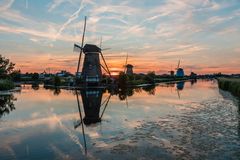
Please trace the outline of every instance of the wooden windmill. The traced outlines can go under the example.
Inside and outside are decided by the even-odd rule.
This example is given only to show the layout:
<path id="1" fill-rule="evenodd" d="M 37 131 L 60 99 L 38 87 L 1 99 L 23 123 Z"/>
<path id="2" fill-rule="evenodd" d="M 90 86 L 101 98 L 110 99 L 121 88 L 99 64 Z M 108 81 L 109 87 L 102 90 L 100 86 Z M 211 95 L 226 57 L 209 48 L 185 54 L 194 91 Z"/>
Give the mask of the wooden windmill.
<path id="1" fill-rule="evenodd" d="M 108 73 L 111 78 L 111 74 L 102 53 L 102 49 L 96 45 L 92 44 L 85 44 L 84 46 L 84 42 L 86 27 L 86 22 L 87 18 L 85 17 L 83 32 L 81 46 L 74 44 L 74 51 L 78 51 L 80 52 L 79 57 L 77 69 L 76 76 L 80 78 L 85 85 L 100 85 L 102 78 L 102 68 Z M 82 70 L 81 75 L 79 72 L 82 55 L 83 52 L 85 55 Z M 101 57 L 104 63 L 103 66 L 100 61 Z"/>
<path id="2" fill-rule="evenodd" d="M 127 63 L 128 61 L 128 55 L 127 53 L 126 60 L 124 68 L 124 73 L 128 75 L 133 75 L 133 65 Z"/>
<path id="3" fill-rule="evenodd" d="M 176 77 L 184 77 L 184 72 L 183 68 L 180 68 L 180 59 L 178 62 L 178 65 L 176 69 L 177 70 L 176 73 Z"/>

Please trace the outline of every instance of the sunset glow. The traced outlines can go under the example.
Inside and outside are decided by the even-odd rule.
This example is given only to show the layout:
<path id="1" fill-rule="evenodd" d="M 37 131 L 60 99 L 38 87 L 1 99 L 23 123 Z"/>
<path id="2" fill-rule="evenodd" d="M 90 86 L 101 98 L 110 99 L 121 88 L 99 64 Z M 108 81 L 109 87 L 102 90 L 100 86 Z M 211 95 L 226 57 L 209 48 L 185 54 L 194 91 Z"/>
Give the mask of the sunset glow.
<path id="1" fill-rule="evenodd" d="M 75 73 L 77 68 L 77 64 L 79 53 L 73 52 L 73 44 L 76 43 L 80 44 L 83 27 L 84 16 L 88 17 L 87 22 L 86 39 L 85 43 L 90 43 L 99 45 L 101 36 L 103 40 L 102 48 L 112 48 L 103 53 L 113 76 L 122 71 L 125 64 L 126 54 L 129 54 L 128 62 L 134 66 L 133 70 L 137 73 L 145 73 L 149 71 L 154 71 L 159 74 L 167 74 L 169 70 L 176 68 L 178 60 L 181 59 L 181 66 L 188 75 L 192 70 L 198 74 L 215 73 L 220 72 L 230 74 L 240 72 L 240 49 L 239 45 L 240 37 L 240 2 L 237 0 L 231 0 L 227 1 L 221 0 L 185 0 L 181 1 L 167 0 L 160 1 L 156 0 L 127 1 L 115 0 L 105 0 L 101 1 L 93 0 L 45 0 L 41 1 L 27 0 L 18 1 L 16 0 L 2 0 L 0 3 L 0 42 L 1 54 L 16 63 L 16 68 L 24 72 L 42 72 L 47 69 L 54 73 L 61 70 L 65 70 Z"/>

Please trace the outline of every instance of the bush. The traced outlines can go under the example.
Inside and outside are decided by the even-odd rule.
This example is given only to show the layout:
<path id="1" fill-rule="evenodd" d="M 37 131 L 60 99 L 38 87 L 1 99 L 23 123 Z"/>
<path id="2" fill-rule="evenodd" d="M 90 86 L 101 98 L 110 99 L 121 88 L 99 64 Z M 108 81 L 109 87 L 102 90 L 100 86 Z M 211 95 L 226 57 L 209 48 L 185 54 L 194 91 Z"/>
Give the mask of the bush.
<path id="1" fill-rule="evenodd" d="M 120 72 L 119 77 L 119 86 L 122 87 L 127 85 L 128 81 L 128 77 L 124 72 Z"/>
<path id="2" fill-rule="evenodd" d="M 61 85 L 61 81 L 60 77 L 56 76 L 54 78 L 54 85 L 56 86 L 60 86 Z"/>
<path id="3" fill-rule="evenodd" d="M 0 90 L 9 90 L 14 88 L 14 83 L 11 81 L 7 79 L 3 79 L 5 80 L 0 80 Z"/>
<path id="4" fill-rule="evenodd" d="M 155 82 L 155 76 L 156 78 L 155 72 L 148 72 L 144 79 L 147 83 L 149 83 L 154 84 Z"/>

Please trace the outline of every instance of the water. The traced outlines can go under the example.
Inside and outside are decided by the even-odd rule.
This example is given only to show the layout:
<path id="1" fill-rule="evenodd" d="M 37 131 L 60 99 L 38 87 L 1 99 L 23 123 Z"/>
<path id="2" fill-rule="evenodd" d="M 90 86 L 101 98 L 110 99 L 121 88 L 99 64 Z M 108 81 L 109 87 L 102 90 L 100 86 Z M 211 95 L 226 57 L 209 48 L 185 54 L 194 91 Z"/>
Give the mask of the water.
<path id="1" fill-rule="evenodd" d="M 239 101 L 228 93 L 219 90 L 215 81 L 203 81 L 199 80 L 197 83 L 189 82 L 174 84 L 162 84 L 156 87 L 149 87 L 134 89 L 122 90 L 119 92 L 113 91 L 98 90 L 78 91 L 46 89 L 42 87 L 26 85 L 22 87 L 22 91 L 9 96 L 0 96 L 0 103 L 1 107 L 0 118 L 0 160 L 17 159 L 118 159 L 214 159 L 240 159 L 240 124 L 238 106 Z M 99 108 L 100 104 L 104 104 Z"/>

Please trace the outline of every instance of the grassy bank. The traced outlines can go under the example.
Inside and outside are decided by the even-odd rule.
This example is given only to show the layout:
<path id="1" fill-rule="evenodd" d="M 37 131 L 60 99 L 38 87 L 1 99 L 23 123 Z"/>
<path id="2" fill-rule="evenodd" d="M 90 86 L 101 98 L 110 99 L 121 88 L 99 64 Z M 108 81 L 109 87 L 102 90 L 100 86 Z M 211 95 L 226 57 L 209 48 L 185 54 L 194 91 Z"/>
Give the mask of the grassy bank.
<path id="1" fill-rule="evenodd" d="M 218 85 L 220 89 L 225 90 L 230 92 L 234 95 L 240 97 L 240 79 L 238 78 L 219 78 L 218 81 Z"/>
<path id="2" fill-rule="evenodd" d="M 10 80 L 6 79 L 2 79 L 1 81 L 0 79 L 0 91 L 5 90 L 9 90 L 14 88 L 14 83 Z"/>

